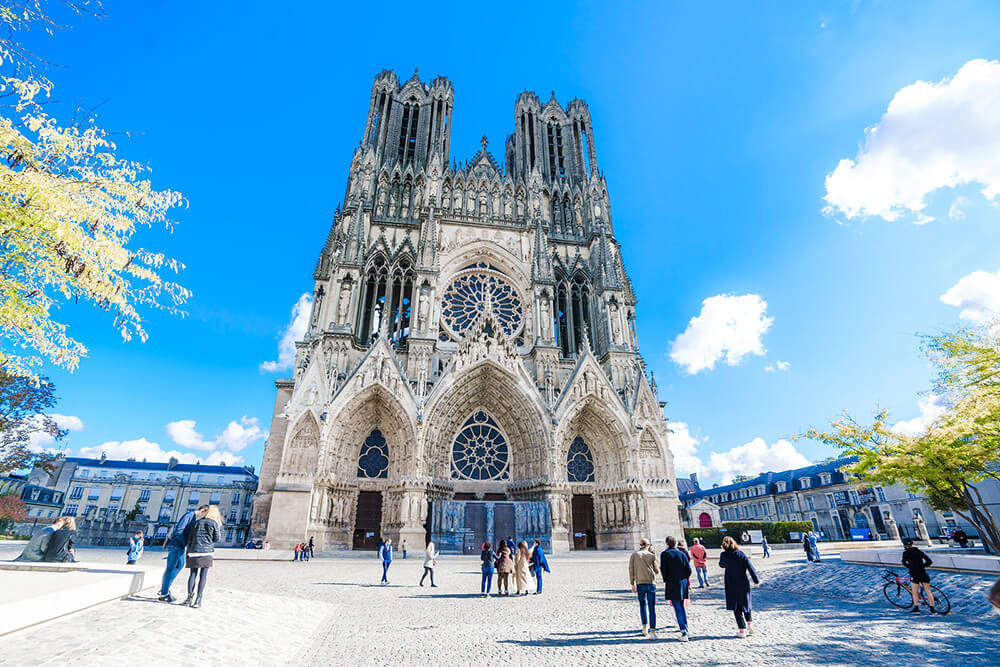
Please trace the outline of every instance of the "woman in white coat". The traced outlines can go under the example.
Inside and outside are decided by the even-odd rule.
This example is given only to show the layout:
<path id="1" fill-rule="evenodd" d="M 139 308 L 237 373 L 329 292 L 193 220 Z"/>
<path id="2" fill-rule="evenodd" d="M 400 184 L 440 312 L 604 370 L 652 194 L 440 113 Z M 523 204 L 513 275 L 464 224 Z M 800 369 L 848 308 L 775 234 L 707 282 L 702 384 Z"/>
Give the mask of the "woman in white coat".
<path id="1" fill-rule="evenodd" d="M 434 568 L 436 564 L 436 559 L 439 555 L 435 549 L 435 546 L 433 542 L 428 542 L 425 552 L 425 558 L 423 563 L 424 571 L 420 581 L 419 585 L 423 586 L 424 580 L 429 574 L 430 576 L 431 587 L 436 587 L 434 580 Z"/>

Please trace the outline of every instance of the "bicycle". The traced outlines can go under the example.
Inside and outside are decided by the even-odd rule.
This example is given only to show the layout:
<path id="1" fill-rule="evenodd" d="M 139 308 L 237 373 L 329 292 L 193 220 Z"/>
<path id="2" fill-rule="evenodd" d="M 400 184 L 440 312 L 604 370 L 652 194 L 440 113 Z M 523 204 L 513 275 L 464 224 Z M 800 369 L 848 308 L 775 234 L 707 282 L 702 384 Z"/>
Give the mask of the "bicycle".
<path id="1" fill-rule="evenodd" d="M 892 570 L 886 570 L 882 577 L 886 582 L 883 588 L 884 597 L 893 605 L 899 608 L 909 608 L 913 606 L 911 588 L 911 579 L 907 576 L 903 578 Z M 948 597 L 936 586 L 930 585 L 935 600 L 934 611 L 942 616 L 950 613 L 951 607 Z M 918 597 L 921 604 L 930 606 L 924 589 L 921 584 L 918 589 Z"/>

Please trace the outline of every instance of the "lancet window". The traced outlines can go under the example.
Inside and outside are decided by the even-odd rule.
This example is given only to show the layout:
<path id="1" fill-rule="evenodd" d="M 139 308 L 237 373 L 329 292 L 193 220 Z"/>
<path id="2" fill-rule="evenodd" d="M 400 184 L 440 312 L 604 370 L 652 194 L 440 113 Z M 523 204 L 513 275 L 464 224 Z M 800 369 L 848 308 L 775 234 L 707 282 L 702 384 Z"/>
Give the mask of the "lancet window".
<path id="1" fill-rule="evenodd" d="M 413 281 L 412 262 L 406 257 L 400 259 L 392 266 L 383 255 L 376 255 L 370 263 L 366 275 L 361 302 L 360 317 L 357 332 L 357 338 L 363 345 L 372 342 L 379 334 L 383 328 L 383 318 L 392 342 L 398 346 L 404 345 L 409 335 L 412 311 Z"/>
<path id="2" fill-rule="evenodd" d="M 556 293 L 556 334 L 563 356 L 568 357 L 576 356 L 584 351 L 585 339 L 584 333 L 586 329 L 588 339 L 594 335 L 593 323 L 591 315 L 593 294 L 589 280 L 579 271 L 573 279 L 561 278 L 558 283 Z"/>
<path id="3" fill-rule="evenodd" d="M 405 164 L 413 160 L 415 154 L 416 138 L 419 120 L 419 107 L 415 98 L 411 98 L 403 107 L 397 157 L 400 162 Z"/>
<path id="4" fill-rule="evenodd" d="M 551 122 L 547 124 L 547 132 L 550 176 L 553 181 L 557 179 L 561 181 L 565 180 L 565 170 L 563 150 L 562 129 L 558 123 Z"/>

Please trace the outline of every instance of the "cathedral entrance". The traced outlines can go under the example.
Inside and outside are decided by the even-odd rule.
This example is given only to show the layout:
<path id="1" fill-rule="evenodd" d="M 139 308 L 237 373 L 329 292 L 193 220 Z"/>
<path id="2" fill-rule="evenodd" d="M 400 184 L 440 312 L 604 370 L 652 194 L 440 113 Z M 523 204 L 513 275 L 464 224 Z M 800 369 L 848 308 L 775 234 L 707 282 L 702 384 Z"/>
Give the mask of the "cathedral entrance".
<path id="1" fill-rule="evenodd" d="M 382 518 L 382 492 L 370 491 L 361 491 L 358 496 L 357 509 L 353 539 L 353 550 L 376 550 L 380 539 L 380 529 Z"/>
<path id="2" fill-rule="evenodd" d="M 551 549 L 551 512 L 548 501 L 517 501 L 497 502 L 446 500 L 433 502 L 430 511 L 431 537 L 440 552 L 473 555 L 479 554 L 483 542 L 488 541 L 495 545 L 509 536 L 516 542 L 524 541 L 531 545 L 534 539 L 539 539 L 547 552 Z"/>
<path id="3" fill-rule="evenodd" d="M 572 518 L 573 546 L 574 550 L 596 549 L 596 540 L 593 495 L 573 494 L 572 499 Z"/>

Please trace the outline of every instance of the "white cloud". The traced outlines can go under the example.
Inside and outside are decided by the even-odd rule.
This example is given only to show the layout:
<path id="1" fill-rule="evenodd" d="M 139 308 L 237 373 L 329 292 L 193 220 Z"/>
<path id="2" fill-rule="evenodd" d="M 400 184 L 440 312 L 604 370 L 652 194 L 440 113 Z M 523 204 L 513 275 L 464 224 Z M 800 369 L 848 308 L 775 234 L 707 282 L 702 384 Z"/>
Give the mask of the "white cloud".
<path id="1" fill-rule="evenodd" d="M 969 199 L 963 196 L 958 196 L 950 205 L 948 213 L 948 218 L 954 221 L 964 220 L 966 216 L 965 209 L 972 203 Z"/>
<path id="2" fill-rule="evenodd" d="M 165 450 L 157 443 L 151 442 L 144 438 L 134 440 L 122 441 L 110 441 L 94 446 L 81 448 L 78 456 L 94 458 L 99 458 L 103 452 L 109 459 L 124 459 L 133 458 L 140 461 L 161 462 L 167 462 L 171 457 L 175 458 L 181 463 L 193 464 L 199 462 L 206 465 L 244 465 L 242 457 L 230 453 L 214 452 L 206 456 L 197 455 L 193 453 L 174 450 Z"/>
<path id="3" fill-rule="evenodd" d="M 678 476 L 694 472 L 698 474 L 703 487 L 710 482 L 730 483 L 735 475 L 741 474 L 753 476 L 763 472 L 788 470 L 809 465 L 808 459 L 800 453 L 790 441 L 781 438 L 771 446 L 758 437 L 743 445 L 721 452 L 712 451 L 707 454 L 707 464 L 697 450 L 708 445 L 708 437 L 700 438 L 691 434 L 689 425 L 684 422 L 669 422 L 668 427 L 671 431 L 669 442 L 674 458 L 674 466 Z"/>
<path id="4" fill-rule="evenodd" d="M 912 436 L 916 436 L 921 434 L 939 417 L 948 409 L 940 401 L 940 397 L 935 395 L 930 395 L 921 399 L 919 403 L 920 415 L 910 420 L 903 420 L 898 422 L 892 426 L 892 431 L 905 435 Z"/>
<path id="5" fill-rule="evenodd" d="M 58 427 L 70 431 L 81 431 L 84 427 L 83 422 L 79 417 L 70 415 L 64 415 L 56 413 L 50 413 L 49 415 L 56 423 Z M 48 448 L 56 442 L 54 438 L 47 433 L 41 432 L 34 432 L 29 435 L 29 449 L 35 452 L 39 452 Z"/>
<path id="6" fill-rule="evenodd" d="M 697 455 L 696 450 L 700 443 L 705 442 L 707 438 L 697 438 L 691 434 L 687 422 L 669 422 L 668 427 L 671 432 L 668 441 L 674 460 L 675 470 L 679 473 L 701 473 L 704 464 Z"/>
<path id="7" fill-rule="evenodd" d="M 782 371 L 788 371 L 790 368 L 790 362 L 778 360 L 775 365 L 768 365 L 763 369 L 767 372 Z"/>
<path id="8" fill-rule="evenodd" d="M 959 317 L 979 325 L 994 321 L 1000 314 L 1000 271 L 993 273 L 980 270 L 964 276 L 939 299 L 944 303 L 961 309 Z"/>
<path id="9" fill-rule="evenodd" d="M 712 452 L 709 456 L 709 461 L 704 471 L 707 477 L 719 477 L 723 484 L 730 482 L 735 475 L 743 474 L 753 476 L 763 472 L 788 470 L 809 465 L 808 459 L 795 449 L 794 444 L 782 438 L 770 446 L 762 438 L 758 437 L 747 443 L 724 452 Z"/>
<path id="10" fill-rule="evenodd" d="M 185 448 L 203 451 L 214 451 L 222 449 L 234 452 L 240 451 L 259 439 L 266 438 L 267 432 L 262 429 L 257 418 L 250 418 L 245 415 L 238 421 L 231 421 L 222 432 L 214 440 L 206 441 L 202 435 L 196 431 L 196 422 L 192 420 L 180 420 L 168 423 L 166 429 L 173 442 Z"/>
<path id="11" fill-rule="evenodd" d="M 670 356 L 673 361 L 684 368 L 688 374 L 695 374 L 703 370 L 714 368 L 716 362 L 725 357 L 726 363 L 732 366 L 739 364 L 747 354 L 762 355 L 766 352 L 761 338 L 773 322 L 773 318 L 766 317 L 767 304 L 759 295 L 753 294 L 738 296 L 722 294 L 707 298 L 703 301 L 700 314 L 690 320 L 685 331 L 672 342 Z"/>
<path id="12" fill-rule="evenodd" d="M 1000 85 L 1000 62 L 977 59 L 964 64 L 953 77 L 934 82 L 919 81 L 898 90 L 879 122 L 866 130 L 865 140 L 854 160 L 844 158 L 826 178 L 826 214 L 842 213 L 849 219 L 864 216 L 879 216 L 889 221 L 908 215 L 918 224 L 934 219 L 925 213 L 926 196 L 937 189 L 979 183 L 985 198 L 992 200 L 1000 193 Z"/>
<path id="13" fill-rule="evenodd" d="M 296 352 L 295 343 L 303 339 L 307 329 L 312 300 L 310 293 L 303 293 L 292 308 L 290 321 L 283 331 L 278 346 L 278 361 L 266 361 L 260 364 L 259 369 L 265 372 L 274 372 L 291 369 L 295 359 Z"/>

